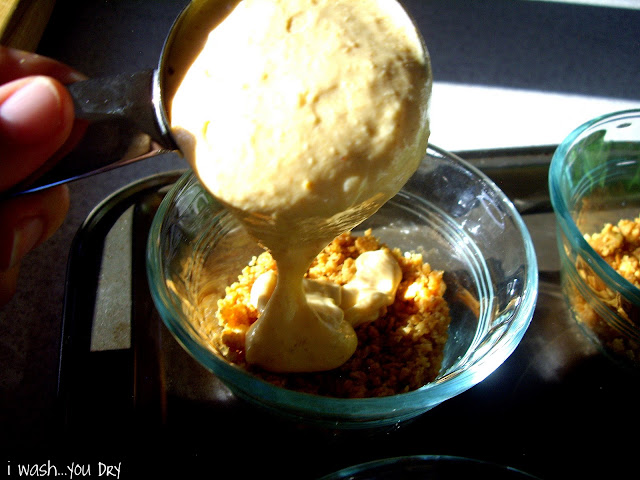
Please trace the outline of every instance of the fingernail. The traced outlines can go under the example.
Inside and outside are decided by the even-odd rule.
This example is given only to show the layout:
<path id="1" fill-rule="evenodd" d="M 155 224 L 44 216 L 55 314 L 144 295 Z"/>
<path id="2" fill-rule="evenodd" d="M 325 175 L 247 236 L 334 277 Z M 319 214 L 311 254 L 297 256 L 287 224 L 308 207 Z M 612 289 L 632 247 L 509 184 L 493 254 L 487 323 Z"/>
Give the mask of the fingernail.
<path id="1" fill-rule="evenodd" d="M 61 101 L 58 90 L 48 77 L 37 77 L 16 91 L 0 105 L 0 127 L 16 142 L 34 144 L 46 139 L 59 129 L 62 121 L 61 108 Z"/>
<path id="2" fill-rule="evenodd" d="M 14 232 L 14 236 L 9 265 L 9 269 L 19 263 L 21 259 L 37 245 L 40 241 L 44 232 L 44 223 L 42 219 L 38 217 L 34 217 L 25 220 L 18 225 Z"/>
<path id="3" fill-rule="evenodd" d="M 74 83 L 79 81 L 83 81 L 88 79 L 88 77 L 80 72 L 72 71 L 65 78 L 66 83 Z"/>

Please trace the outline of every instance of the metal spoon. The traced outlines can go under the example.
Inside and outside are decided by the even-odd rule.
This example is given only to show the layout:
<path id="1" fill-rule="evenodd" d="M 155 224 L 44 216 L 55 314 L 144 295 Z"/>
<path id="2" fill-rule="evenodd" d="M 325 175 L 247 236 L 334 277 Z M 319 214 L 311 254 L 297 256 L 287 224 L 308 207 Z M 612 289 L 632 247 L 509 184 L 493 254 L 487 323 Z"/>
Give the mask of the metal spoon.
<path id="1" fill-rule="evenodd" d="M 73 150 L 60 159 L 53 159 L 28 178 L 1 196 L 13 196 L 36 191 L 109 170 L 163 153 L 179 150 L 169 129 L 167 103 L 180 80 L 179 75 L 198 53 L 206 38 L 206 34 L 226 16 L 240 0 L 193 0 L 180 14 L 174 22 L 164 43 L 157 69 L 82 81 L 67 86 L 74 103 L 76 118 L 87 122 L 87 127 L 82 138 Z"/>

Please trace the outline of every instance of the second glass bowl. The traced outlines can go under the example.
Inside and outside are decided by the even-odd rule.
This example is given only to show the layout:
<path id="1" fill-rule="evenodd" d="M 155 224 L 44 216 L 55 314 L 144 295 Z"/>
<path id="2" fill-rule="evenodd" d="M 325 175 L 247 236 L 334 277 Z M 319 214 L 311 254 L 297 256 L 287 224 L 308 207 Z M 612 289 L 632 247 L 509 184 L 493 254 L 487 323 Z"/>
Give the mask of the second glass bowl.
<path id="1" fill-rule="evenodd" d="M 559 146 L 553 157 L 549 174 L 549 186 L 552 204 L 556 214 L 558 246 L 560 255 L 563 292 L 573 317 L 587 335 L 606 354 L 618 363 L 636 368 L 640 366 L 640 289 L 622 276 L 589 244 L 585 236 L 601 232 L 606 224 L 616 225 L 623 219 L 633 220 L 640 215 L 640 109 L 606 115 L 588 122 L 574 130 Z"/>

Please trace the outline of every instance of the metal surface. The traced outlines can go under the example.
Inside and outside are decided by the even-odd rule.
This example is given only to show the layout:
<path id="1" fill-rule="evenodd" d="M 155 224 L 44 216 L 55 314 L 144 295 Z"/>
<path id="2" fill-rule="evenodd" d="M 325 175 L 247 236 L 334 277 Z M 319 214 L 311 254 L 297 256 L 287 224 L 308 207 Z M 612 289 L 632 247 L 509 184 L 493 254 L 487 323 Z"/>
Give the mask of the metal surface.
<path id="1" fill-rule="evenodd" d="M 123 190 L 95 209 L 76 237 L 69 262 L 59 384 L 61 446 L 88 462 L 91 455 L 123 461 L 123 478 L 135 478 L 142 473 L 178 474 L 186 479 L 202 473 L 213 477 L 226 474 L 241 478 L 313 478 L 366 461 L 406 455 L 453 455 L 504 464 L 543 478 L 619 478 L 634 465 L 636 446 L 626 439 L 640 428 L 636 405 L 640 387 L 637 376 L 614 365 L 589 342 L 569 316 L 560 292 L 554 218 L 548 204 L 546 173 L 552 147 L 532 150 L 461 152 L 463 156 L 490 175 L 520 207 L 536 247 L 540 269 L 540 291 L 534 318 L 521 344 L 506 362 L 476 387 L 448 401 L 407 424 L 377 432 L 345 432 L 321 430 L 284 421 L 239 401 L 228 389 L 184 352 L 163 325 L 148 294 L 144 262 L 148 226 L 167 186 L 175 180 L 175 175 L 152 177 Z M 102 268 L 119 268 L 105 257 L 105 240 L 113 229 L 121 233 L 113 241 L 126 242 L 131 254 L 131 274 L 118 278 L 118 290 L 130 300 L 130 309 L 124 309 L 131 336 L 130 344 L 99 350 L 91 347 L 94 325 L 117 320 L 96 312 L 98 278 L 109 278 Z"/>
<path id="2" fill-rule="evenodd" d="M 158 115 L 156 107 L 159 101 L 154 98 L 157 71 L 153 70 L 77 82 L 68 86 L 74 102 L 76 117 L 88 123 L 81 139 L 68 154 L 61 159 L 55 158 L 55 165 L 46 164 L 28 178 L 8 192 L 8 196 L 33 192 L 100 173 L 177 149 L 165 123 Z"/>

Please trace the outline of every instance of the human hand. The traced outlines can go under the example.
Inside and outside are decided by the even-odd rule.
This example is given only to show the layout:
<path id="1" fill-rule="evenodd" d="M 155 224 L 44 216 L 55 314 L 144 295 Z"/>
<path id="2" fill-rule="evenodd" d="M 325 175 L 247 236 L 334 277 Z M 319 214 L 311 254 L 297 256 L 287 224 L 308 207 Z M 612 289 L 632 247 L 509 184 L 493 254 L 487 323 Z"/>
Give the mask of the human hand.
<path id="1" fill-rule="evenodd" d="M 0 192 L 5 191 L 24 180 L 65 147 L 66 143 L 75 136 L 73 103 L 69 94 L 63 85 L 81 79 L 79 74 L 67 66 L 48 58 L 0 46 Z M 50 237 L 62 225 L 69 206 L 69 193 L 65 185 L 0 201 L 0 305 L 6 304 L 15 292 L 20 262 L 25 255 Z"/>

